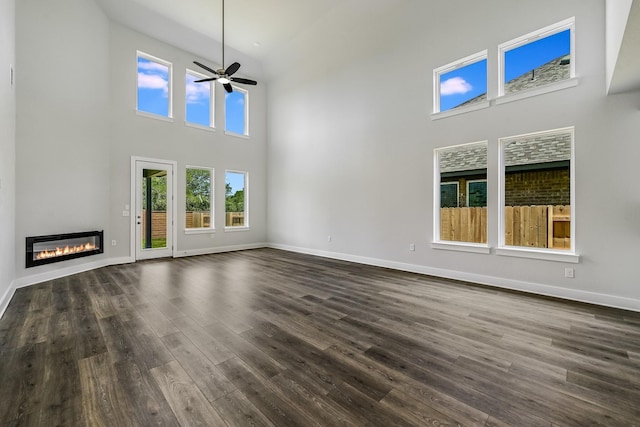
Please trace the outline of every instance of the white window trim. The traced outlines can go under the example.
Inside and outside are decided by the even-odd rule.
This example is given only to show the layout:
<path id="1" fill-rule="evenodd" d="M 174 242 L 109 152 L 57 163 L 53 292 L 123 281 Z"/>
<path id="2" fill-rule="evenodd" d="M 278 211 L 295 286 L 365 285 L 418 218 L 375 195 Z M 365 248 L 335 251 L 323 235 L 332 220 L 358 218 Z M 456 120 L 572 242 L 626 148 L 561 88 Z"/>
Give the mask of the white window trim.
<path id="1" fill-rule="evenodd" d="M 576 72 L 575 29 L 575 16 L 564 20 L 498 45 L 498 96 L 496 100 L 496 105 L 505 102 L 502 98 L 512 101 L 563 89 L 567 87 L 572 87 L 577 85 Z M 558 33 L 566 30 L 570 30 L 570 74 L 569 79 L 553 83 L 533 89 L 506 95 L 504 94 L 505 86 L 504 78 L 505 74 L 505 56 L 506 52 Z M 572 83 L 563 85 L 567 80 Z M 517 97 L 513 95 L 521 95 Z"/>
<path id="2" fill-rule="evenodd" d="M 440 180 L 440 166 L 439 157 L 441 152 L 463 147 L 469 147 L 475 145 L 484 145 L 488 148 L 488 140 L 479 141 L 451 146 L 442 147 L 434 149 L 434 186 L 433 239 L 431 246 L 434 249 L 485 254 L 491 254 L 491 248 L 488 243 L 490 234 L 490 225 L 488 219 L 487 230 L 487 244 L 469 242 L 447 241 L 440 239 L 440 185 L 449 183 L 442 183 Z M 459 194 L 459 182 L 453 182 L 449 184 L 456 184 L 458 188 L 457 194 Z M 459 195 L 456 202 L 459 207 Z M 489 194 L 487 194 L 487 202 L 489 202 Z"/>
<path id="3" fill-rule="evenodd" d="M 226 113 L 227 115 L 226 106 L 226 97 L 225 100 L 225 134 L 227 135 L 246 138 L 248 139 L 250 135 L 249 134 L 249 91 L 245 89 L 232 85 L 233 90 L 244 94 L 245 99 L 244 112 L 244 133 L 240 134 L 226 130 Z"/>
<path id="4" fill-rule="evenodd" d="M 464 107 L 451 109 L 444 112 L 440 111 L 440 88 L 441 84 L 440 80 L 442 75 L 455 70 L 475 63 L 484 60 L 488 60 L 488 50 L 483 51 L 473 54 L 437 68 L 433 70 L 433 102 L 432 119 L 434 120 L 481 109 L 489 107 L 488 78 L 488 69 L 487 72 L 487 101 L 480 103 L 471 105 Z"/>
<path id="5" fill-rule="evenodd" d="M 209 171 L 211 183 L 209 191 L 210 203 L 210 227 L 186 228 L 186 223 L 184 230 L 185 234 L 194 234 L 215 233 L 215 227 L 214 214 L 215 210 L 214 207 L 215 201 L 214 197 L 215 191 L 214 192 L 215 179 L 214 181 L 215 173 L 215 169 L 210 167 L 190 165 L 186 165 L 185 170 L 185 224 L 186 222 L 186 187 L 187 183 L 186 178 L 186 173 L 188 169 L 194 169 L 205 170 Z"/>
<path id="6" fill-rule="evenodd" d="M 210 131 L 215 130 L 215 86 L 212 82 L 208 82 L 210 89 L 210 93 L 209 106 L 210 110 L 209 115 L 209 126 L 204 126 L 200 124 L 191 122 L 190 123 L 187 119 L 188 102 L 186 96 L 186 91 L 185 94 L 185 125 L 187 126 Z M 193 70 L 186 68 L 185 75 L 189 74 L 192 76 L 204 79 L 210 77 L 203 74 Z M 186 87 L 186 80 L 185 82 L 185 89 Z"/>
<path id="7" fill-rule="evenodd" d="M 170 122 L 173 122 L 173 63 L 138 50 L 136 51 L 135 72 L 136 77 L 135 81 L 136 87 L 135 86 L 136 101 L 135 108 L 136 114 L 142 116 L 150 118 L 158 119 Z M 139 57 L 162 64 L 168 67 L 168 83 L 169 87 L 168 92 L 168 116 L 164 116 L 138 110 L 138 59 Z"/>
<path id="8" fill-rule="evenodd" d="M 477 179 L 475 180 L 470 180 L 466 181 L 466 202 L 467 208 L 469 205 L 469 196 L 470 192 L 469 188 L 469 184 L 479 182 L 483 182 L 488 183 L 488 180 L 486 179 Z M 488 191 L 488 187 L 487 185 L 487 189 Z"/>
<path id="9" fill-rule="evenodd" d="M 225 210 L 224 208 L 225 216 L 225 232 L 242 231 L 247 231 L 250 229 L 249 214 L 249 172 L 245 171 L 237 170 L 225 170 L 225 188 L 226 186 L 226 177 L 227 173 L 233 173 L 244 174 L 244 226 L 226 226 L 226 198 L 225 201 Z M 226 197 L 226 190 L 225 192 L 225 199 Z"/>
<path id="10" fill-rule="evenodd" d="M 579 263 L 580 256 L 576 252 L 576 237 L 575 194 L 575 127 L 562 128 L 505 137 L 499 139 L 499 178 L 498 182 L 499 194 L 499 204 L 498 215 L 499 231 L 498 246 L 495 251 L 497 255 L 509 256 L 562 262 Z M 571 240 L 571 246 L 570 250 L 560 250 L 541 248 L 531 248 L 516 246 L 506 246 L 505 241 L 505 165 L 504 146 L 507 141 L 516 138 L 524 138 L 534 136 L 569 133 L 571 133 L 570 182 L 570 200 L 571 222 L 570 226 Z"/>

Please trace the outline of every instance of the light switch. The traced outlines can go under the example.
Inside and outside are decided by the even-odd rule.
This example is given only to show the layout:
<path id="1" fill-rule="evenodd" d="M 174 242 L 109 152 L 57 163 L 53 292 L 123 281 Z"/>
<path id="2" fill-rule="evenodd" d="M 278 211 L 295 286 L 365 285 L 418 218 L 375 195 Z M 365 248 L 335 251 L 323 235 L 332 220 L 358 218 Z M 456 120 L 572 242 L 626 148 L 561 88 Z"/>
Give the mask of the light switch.
<path id="1" fill-rule="evenodd" d="M 122 216 L 124 217 L 128 217 L 130 216 L 130 212 L 127 210 L 126 210 L 122 212 Z"/>

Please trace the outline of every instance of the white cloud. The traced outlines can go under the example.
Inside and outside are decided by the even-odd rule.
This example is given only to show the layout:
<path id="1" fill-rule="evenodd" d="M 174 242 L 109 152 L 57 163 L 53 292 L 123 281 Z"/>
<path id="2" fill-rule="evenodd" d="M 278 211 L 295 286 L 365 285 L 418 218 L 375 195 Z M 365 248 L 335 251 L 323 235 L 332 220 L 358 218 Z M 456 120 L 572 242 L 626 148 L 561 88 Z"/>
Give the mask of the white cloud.
<path id="1" fill-rule="evenodd" d="M 464 94 L 472 90 L 473 86 L 461 77 L 453 77 L 441 83 L 440 94 L 443 96 L 459 94 Z"/>
<path id="2" fill-rule="evenodd" d="M 138 70 L 144 70 L 144 71 L 166 75 L 168 74 L 168 66 L 151 61 L 138 61 Z"/>
<path id="3" fill-rule="evenodd" d="M 203 101 L 209 102 L 210 96 L 210 83 L 195 83 L 192 81 L 188 81 L 186 85 L 186 97 L 187 103 L 193 104 L 202 102 Z"/>
<path id="4" fill-rule="evenodd" d="M 151 75 L 138 72 L 138 87 L 144 89 L 162 89 L 166 93 L 168 93 L 168 80 L 160 75 Z"/>

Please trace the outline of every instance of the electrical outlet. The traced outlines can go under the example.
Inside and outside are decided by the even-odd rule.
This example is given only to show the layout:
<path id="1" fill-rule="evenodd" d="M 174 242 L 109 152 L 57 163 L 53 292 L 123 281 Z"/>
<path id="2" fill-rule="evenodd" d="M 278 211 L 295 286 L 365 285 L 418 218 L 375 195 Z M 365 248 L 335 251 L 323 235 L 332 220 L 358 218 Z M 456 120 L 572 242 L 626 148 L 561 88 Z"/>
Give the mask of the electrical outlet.
<path id="1" fill-rule="evenodd" d="M 574 278 L 575 276 L 575 270 L 572 268 L 565 268 L 565 278 Z"/>
<path id="2" fill-rule="evenodd" d="M 112 246 L 116 246 L 117 242 L 116 240 L 112 240 L 111 243 Z"/>
<path id="3" fill-rule="evenodd" d="M 409 250 L 411 251 L 415 251 L 415 244 L 411 243 L 409 246 Z"/>
<path id="4" fill-rule="evenodd" d="M 327 238 L 327 241 L 330 242 L 332 241 L 332 238 L 330 234 Z"/>

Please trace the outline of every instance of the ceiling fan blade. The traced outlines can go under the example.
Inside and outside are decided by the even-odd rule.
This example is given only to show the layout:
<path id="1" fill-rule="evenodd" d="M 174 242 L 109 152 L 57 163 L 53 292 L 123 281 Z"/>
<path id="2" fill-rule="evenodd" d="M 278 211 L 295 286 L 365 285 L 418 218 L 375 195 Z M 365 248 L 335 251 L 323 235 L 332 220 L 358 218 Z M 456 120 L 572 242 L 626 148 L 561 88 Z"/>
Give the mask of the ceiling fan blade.
<path id="1" fill-rule="evenodd" d="M 193 63 L 204 69 L 212 73 L 217 75 L 218 73 L 214 70 L 207 66 L 196 61 L 192 61 L 195 62 Z"/>
<path id="2" fill-rule="evenodd" d="M 223 85 L 227 93 L 232 93 L 233 91 L 232 85 L 228 83 L 224 84 Z"/>
<path id="3" fill-rule="evenodd" d="M 194 83 L 208 82 L 211 81 L 216 80 L 219 78 L 217 77 L 210 77 L 212 78 L 208 78 L 197 80 L 195 80 Z"/>
<path id="4" fill-rule="evenodd" d="M 230 78 L 231 81 L 243 84 L 252 85 L 257 85 L 257 82 L 253 80 L 242 78 L 236 77 L 234 78 Z"/>
<path id="5" fill-rule="evenodd" d="M 229 67 L 228 66 L 225 72 L 229 76 L 233 75 L 236 71 L 237 72 L 241 65 L 237 62 L 233 62 Z"/>

